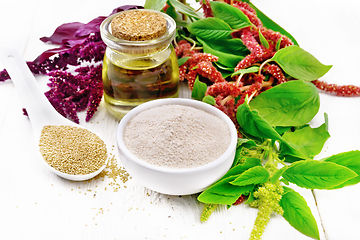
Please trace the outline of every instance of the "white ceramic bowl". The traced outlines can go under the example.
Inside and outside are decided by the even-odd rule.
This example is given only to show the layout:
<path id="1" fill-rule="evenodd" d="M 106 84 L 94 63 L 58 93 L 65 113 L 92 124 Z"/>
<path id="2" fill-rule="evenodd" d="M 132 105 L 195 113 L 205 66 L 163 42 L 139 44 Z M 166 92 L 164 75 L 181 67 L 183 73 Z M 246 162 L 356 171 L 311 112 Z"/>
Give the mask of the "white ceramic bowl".
<path id="1" fill-rule="evenodd" d="M 200 101 L 190 99 L 178 98 L 169 98 L 150 101 L 142 104 L 133 109 L 125 115 L 120 122 L 117 129 L 117 142 L 120 154 L 120 159 L 124 167 L 132 177 L 135 180 L 145 187 L 158 192 L 171 195 L 185 195 L 197 193 L 202 191 L 219 179 L 228 171 L 232 164 L 235 154 L 237 142 L 237 131 L 233 123 L 227 115 L 215 107 Z M 130 152 L 125 145 L 123 139 L 123 135 L 125 127 L 130 120 L 139 113 L 150 108 L 171 104 L 190 106 L 208 112 L 224 120 L 229 127 L 231 136 L 229 147 L 219 158 L 205 165 L 199 167 L 176 169 L 156 166 L 148 163 L 140 159 Z"/>

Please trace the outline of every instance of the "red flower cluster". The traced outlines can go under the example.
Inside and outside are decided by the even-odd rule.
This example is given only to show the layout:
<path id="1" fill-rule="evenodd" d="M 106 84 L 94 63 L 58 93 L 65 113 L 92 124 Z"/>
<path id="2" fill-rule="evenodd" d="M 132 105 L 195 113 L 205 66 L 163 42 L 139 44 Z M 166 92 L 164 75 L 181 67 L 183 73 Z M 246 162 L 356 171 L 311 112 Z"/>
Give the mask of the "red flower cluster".
<path id="1" fill-rule="evenodd" d="M 281 68 L 275 63 L 263 62 L 272 58 L 278 49 L 284 48 L 294 43 L 286 36 L 272 30 L 264 27 L 261 21 L 257 16 L 256 12 L 247 2 L 229 0 L 223 1 L 239 9 L 248 17 L 252 24 L 251 26 L 232 32 L 232 38 L 240 38 L 250 52 L 247 56 L 238 63 L 234 70 L 237 71 L 241 69 L 245 69 L 255 65 L 262 66 L 258 73 L 249 73 L 244 75 L 233 77 L 234 82 L 222 81 L 216 81 L 210 80 L 215 83 L 208 87 L 206 94 L 214 97 L 216 101 L 216 106 L 227 114 L 236 123 L 236 111 L 238 106 L 243 103 L 246 95 L 253 97 L 270 88 L 274 85 L 280 84 L 289 80 L 285 75 Z M 323 81 L 316 80 L 312 83 L 320 90 L 340 96 L 360 96 L 360 87 L 352 85 L 343 85 L 329 84 Z M 202 5 L 205 17 L 213 17 L 210 0 L 203 0 Z M 215 71 L 211 71 L 209 75 L 201 75 L 211 79 L 218 78 Z M 268 44 L 262 44 L 261 36 L 265 39 Z"/>
<path id="2" fill-rule="evenodd" d="M 343 85 L 329 84 L 323 81 L 317 80 L 311 82 L 319 89 L 329 93 L 334 94 L 338 96 L 350 97 L 355 96 L 360 96 L 360 87 L 352 85 Z"/>
<path id="3" fill-rule="evenodd" d="M 180 81 L 184 81 L 186 79 L 191 90 L 193 89 L 194 83 L 198 75 L 202 76 L 208 79 L 214 83 L 227 81 L 223 77 L 221 73 L 212 65 L 212 62 L 218 61 L 218 57 L 205 53 L 201 53 L 197 50 L 192 50 L 191 44 L 185 40 L 181 40 L 175 48 L 175 51 L 178 57 L 178 58 L 185 57 L 190 57 L 184 64 L 179 67 Z"/>
<path id="4" fill-rule="evenodd" d="M 191 57 L 180 69 L 181 80 L 187 79 L 189 84 L 190 89 L 192 89 L 196 76 L 200 75 L 210 80 L 213 83 L 207 89 L 206 94 L 214 97 L 216 102 L 215 106 L 224 112 L 236 123 L 236 111 L 239 105 L 245 102 L 245 96 L 253 97 L 270 88 L 274 84 L 280 84 L 287 81 L 286 77 L 278 65 L 268 63 L 261 67 L 258 73 L 250 73 L 234 77 L 232 82 L 226 81 L 211 63 L 218 60 L 214 56 L 191 52 L 191 44 L 183 40 L 177 50 L 178 56 L 186 56 L 190 55 Z M 251 53 L 238 63 L 234 70 L 235 71 L 257 65 L 271 58 L 278 51 L 277 47 L 282 48 L 293 45 L 292 41 L 287 37 L 264 27 L 261 21 L 257 16 L 255 10 L 247 3 L 239 1 L 224 1 L 241 10 L 249 19 L 253 25 L 239 30 L 232 33 L 232 38 L 240 38 Z M 204 12 L 206 17 L 212 17 L 211 3 L 207 0 L 202 3 Z M 265 38 L 268 44 L 265 47 L 260 40 L 260 34 Z"/>

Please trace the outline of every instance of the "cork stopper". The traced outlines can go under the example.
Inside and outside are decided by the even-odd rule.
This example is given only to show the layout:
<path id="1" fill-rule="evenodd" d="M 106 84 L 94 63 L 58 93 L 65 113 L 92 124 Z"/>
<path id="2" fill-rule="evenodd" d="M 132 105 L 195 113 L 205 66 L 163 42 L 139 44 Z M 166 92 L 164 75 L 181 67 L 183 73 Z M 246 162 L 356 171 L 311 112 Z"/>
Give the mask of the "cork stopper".
<path id="1" fill-rule="evenodd" d="M 159 14 L 153 12 L 143 11 L 133 10 L 135 11 L 125 11 L 120 14 L 112 20 L 111 25 L 112 35 L 118 38 L 130 41 L 144 41 L 154 39 L 161 36 L 165 33 L 167 23 L 164 17 Z"/>

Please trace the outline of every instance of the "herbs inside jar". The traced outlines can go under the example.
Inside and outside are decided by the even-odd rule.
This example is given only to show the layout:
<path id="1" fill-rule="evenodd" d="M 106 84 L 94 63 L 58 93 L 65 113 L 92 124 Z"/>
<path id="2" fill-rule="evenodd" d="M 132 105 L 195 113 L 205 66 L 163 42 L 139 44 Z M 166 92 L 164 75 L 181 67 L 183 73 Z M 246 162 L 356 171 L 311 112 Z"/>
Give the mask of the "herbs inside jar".
<path id="1" fill-rule="evenodd" d="M 106 105 L 109 111 L 118 118 L 122 118 L 128 111 L 140 104 L 155 99 L 171 97 L 177 97 L 179 88 L 179 72 L 178 68 L 177 57 L 171 44 L 175 34 L 176 25 L 173 19 L 167 15 L 157 11 L 147 10 L 128 10 L 111 16 L 104 20 L 101 26 L 101 32 L 102 38 L 107 46 L 103 63 L 103 79 L 104 97 Z"/>

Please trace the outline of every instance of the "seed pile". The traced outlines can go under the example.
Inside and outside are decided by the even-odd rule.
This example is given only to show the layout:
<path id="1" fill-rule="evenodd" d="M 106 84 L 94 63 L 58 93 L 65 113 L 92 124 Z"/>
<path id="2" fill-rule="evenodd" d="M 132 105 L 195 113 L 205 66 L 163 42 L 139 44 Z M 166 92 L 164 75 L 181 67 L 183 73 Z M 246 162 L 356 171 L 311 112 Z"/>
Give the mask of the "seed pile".
<path id="1" fill-rule="evenodd" d="M 40 151 L 45 161 L 51 166 L 57 170 L 64 173 L 76 175 L 82 175 L 91 173 L 97 171 L 104 165 L 107 158 L 107 149 L 105 143 L 95 134 L 86 129 L 76 127 L 64 126 L 45 126 L 42 130 L 39 143 Z"/>

